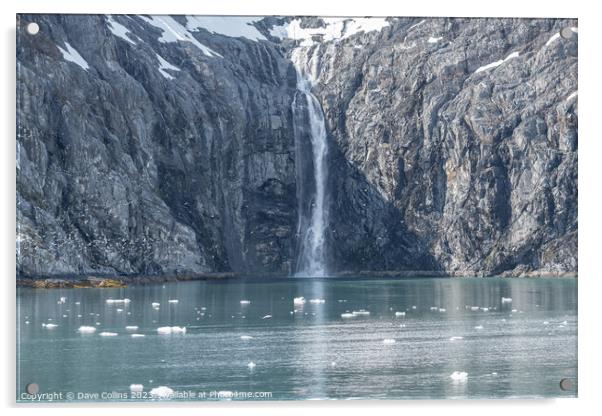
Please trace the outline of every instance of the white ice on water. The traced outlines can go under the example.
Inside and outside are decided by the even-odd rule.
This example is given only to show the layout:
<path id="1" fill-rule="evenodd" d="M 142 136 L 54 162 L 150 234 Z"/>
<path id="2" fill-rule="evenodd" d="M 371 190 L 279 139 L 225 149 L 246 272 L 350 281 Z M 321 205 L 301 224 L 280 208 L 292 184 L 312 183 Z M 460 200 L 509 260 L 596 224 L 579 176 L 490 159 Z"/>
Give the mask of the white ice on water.
<path id="1" fill-rule="evenodd" d="M 175 299 L 170 299 L 169 301 L 168 299 L 168 303 L 175 304 L 179 303 L 179 300 Z"/>
<path id="2" fill-rule="evenodd" d="M 181 327 L 175 326 L 171 327 L 167 326 L 165 327 L 161 327 L 157 328 L 157 333 L 162 335 L 177 334 L 185 334 L 186 332 L 186 327 Z"/>
<path id="3" fill-rule="evenodd" d="M 395 312 L 395 316 L 398 317 L 404 317 L 406 316 L 406 312 Z"/>
<path id="4" fill-rule="evenodd" d="M 254 338 L 252 336 L 244 335 L 243 335 L 239 337 L 241 338 L 239 339 L 244 340 L 250 340 Z"/>
<path id="5" fill-rule="evenodd" d="M 345 313 L 341 314 L 341 317 L 345 319 L 353 318 L 357 315 L 355 315 L 351 313 Z"/>
<path id="6" fill-rule="evenodd" d="M 154 388 L 150 391 L 150 395 L 153 397 L 163 399 L 172 397 L 174 394 L 174 390 L 166 386 L 160 386 L 155 388 Z"/>
<path id="7" fill-rule="evenodd" d="M 302 305 L 306 302 L 304 297 L 295 297 L 293 300 L 293 304 L 296 305 Z"/>
<path id="8" fill-rule="evenodd" d="M 512 302 L 512 298 L 506 297 L 502 297 L 501 300 L 502 303 L 510 303 Z"/>
<path id="9" fill-rule="evenodd" d="M 112 332 L 103 332 L 99 333 L 99 336 L 106 337 L 113 337 L 118 335 L 118 333 Z"/>
<path id="10" fill-rule="evenodd" d="M 125 299 L 107 299 L 106 302 L 108 304 L 127 304 L 131 302 L 131 300 L 127 298 L 123 298 Z"/>
<path id="11" fill-rule="evenodd" d="M 96 330 L 96 328 L 92 326 L 81 326 L 78 328 L 78 332 L 84 334 L 94 333 Z"/>
<path id="12" fill-rule="evenodd" d="M 383 344 L 387 345 L 391 345 L 396 343 L 396 340 L 394 339 L 384 339 L 383 342 Z"/>
<path id="13" fill-rule="evenodd" d="M 325 300 L 323 299 L 311 299 L 308 301 L 312 304 L 324 304 L 325 302 Z"/>
<path id="14" fill-rule="evenodd" d="M 450 376 L 451 379 L 456 382 L 464 382 L 467 380 L 468 376 L 469 375 L 465 372 L 459 371 L 454 371 Z"/>
<path id="15" fill-rule="evenodd" d="M 60 50 L 62 54 L 64 59 L 70 62 L 72 62 L 79 66 L 86 71 L 90 68 L 88 64 L 75 48 L 72 47 L 69 43 L 65 42 L 66 50 L 57 45 L 58 49 Z"/>
<path id="16" fill-rule="evenodd" d="M 143 334 L 134 333 L 136 334 L 131 334 L 131 337 L 134 338 L 140 338 L 145 337 L 145 335 Z"/>
<path id="17" fill-rule="evenodd" d="M 242 305 L 249 305 L 251 302 L 248 300 L 241 300 L 240 303 Z"/>
<path id="18" fill-rule="evenodd" d="M 137 326 L 131 325 L 133 326 L 127 326 L 124 328 L 128 331 L 134 331 L 138 330 L 139 327 Z"/>
<path id="19" fill-rule="evenodd" d="M 272 317 L 273 316 L 269 314 L 262 317 L 263 320 L 267 319 L 271 319 Z"/>
<path id="20" fill-rule="evenodd" d="M 143 385 L 141 384 L 131 384 L 130 387 L 130 391 L 132 392 L 136 392 L 136 393 L 144 391 L 143 390 Z"/>
<path id="21" fill-rule="evenodd" d="M 253 370 L 256 366 L 256 364 L 255 363 L 251 361 L 252 362 L 247 363 L 249 364 L 247 365 L 250 370 Z"/>
<path id="22" fill-rule="evenodd" d="M 53 329 L 57 327 L 59 325 L 55 324 L 51 324 L 53 323 L 44 324 L 44 323 L 41 325 L 47 329 Z"/>

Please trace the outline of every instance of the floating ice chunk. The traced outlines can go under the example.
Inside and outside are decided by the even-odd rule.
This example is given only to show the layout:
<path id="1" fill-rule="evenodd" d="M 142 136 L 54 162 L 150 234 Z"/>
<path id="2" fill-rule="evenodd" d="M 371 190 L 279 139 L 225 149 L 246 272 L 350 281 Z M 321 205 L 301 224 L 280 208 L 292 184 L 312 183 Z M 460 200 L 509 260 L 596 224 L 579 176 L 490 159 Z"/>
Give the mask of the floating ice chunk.
<path id="1" fill-rule="evenodd" d="M 404 317 L 406 316 L 406 312 L 395 312 L 395 316 L 398 317 Z"/>
<path id="2" fill-rule="evenodd" d="M 31 323 L 29 321 L 25 321 L 26 326 L 27 325 Z"/>
<path id="3" fill-rule="evenodd" d="M 512 309 L 511 311 L 512 313 L 516 313 L 517 311 L 517 309 Z"/>
<path id="4" fill-rule="evenodd" d="M 519 52 L 513 52 L 510 54 L 505 58 L 501 60 L 496 61 L 484 66 L 479 67 L 474 73 L 478 73 L 499 66 L 505 62 L 511 59 L 515 58 L 519 56 Z"/>
<path id="5" fill-rule="evenodd" d="M 107 16 L 108 27 L 112 34 L 130 43 L 135 45 L 135 42 L 126 35 L 130 32 L 126 27 L 115 21 L 111 15 Z"/>
<path id="6" fill-rule="evenodd" d="M 139 327 L 137 326 L 127 326 L 124 328 L 128 331 L 134 331 L 138 330 Z"/>
<path id="7" fill-rule="evenodd" d="M 78 332 L 83 334 L 94 333 L 96 330 L 96 328 L 92 326 L 80 326 L 78 330 Z"/>
<path id="8" fill-rule="evenodd" d="M 332 361 L 330 364 L 331 367 L 335 367 L 337 365 L 335 361 Z"/>
<path id="9" fill-rule="evenodd" d="M 138 338 L 145 337 L 145 335 L 143 334 L 133 333 L 135 334 L 131 334 L 131 337 L 134 338 Z"/>
<path id="10" fill-rule="evenodd" d="M 250 370 L 253 370 L 256 366 L 256 364 L 255 363 L 251 361 L 252 362 L 247 363 L 249 364 L 247 365 Z"/>
<path id="11" fill-rule="evenodd" d="M 155 388 L 154 388 L 150 391 L 150 395 L 153 397 L 163 399 L 170 398 L 174 395 L 174 391 L 170 388 L 165 386 L 160 386 Z"/>
<path id="12" fill-rule="evenodd" d="M 143 385 L 141 384 L 131 384 L 130 387 L 130 391 L 133 392 L 138 393 L 143 391 Z"/>
<path id="13" fill-rule="evenodd" d="M 468 376 L 467 372 L 455 371 L 450 375 L 450 377 L 453 381 L 460 382 L 464 382 L 467 380 Z"/>
<path id="14" fill-rule="evenodd" d="M 240 303 L 242 305 L 249 305 L 251 302 L 248 300 L 241 300 Z"/>
<path id="15" fill-rule="evenodd" d="M 60 297 L 59 302 L 59 303 L 64 304 L 66 303 L 66 299 L 68 298 L 64 297 Z"/>
<path id="16" fill-rule="evenodd" d="M 483 329 L 483 326 L 482 325 L 478 325 L 473 328 L 479 330 Z"/>
<path id="17" fill-rule="evenodd" d="M 451 341 L 461 340 L 464 338 L 461 336 L 453 336 L 448 339 Z"/>
<path id="18" fill-rule="evenodd" d="M 131 302 L 131 300 L 127 298 L 123 298 L 125 299 L 108 299 L 107 298 L 106 303 L 111 304 L 119 304 L 124 303 L 122 304 L 127 304 Z"/>
<path id="19" fill-rule="evenodd" d="M 489 310 L 490 309 L 486 307 L 482 307 L 481 310 L 484 312 L 488 312 Z"/>
<path id="20" fill-rule="evenodd" d="M 293 300 L 293 304 L 296 305 L 301 305 L 305 304 L 306 301 L 304 297 L 295 297 Z"/>
<path id="21" fill-rule="evenodd" d="M 179 303 L 179 300 L 175 299 L 170 299 L 169 301 L 168 299 L 168 303 L 175 304 Z"/>
<path id="22" fill-rule="evenodd" d="M 309 302 L 313 304 L 324 304 L 325 302 L 325 300 L 323 299 L 310 299 Z"/>
<path id="23" fill-rule="evenodd" d="M 263 316 L 262 319 L 271 319 L 272 317 L 272 315 L 268 315 L 270 314 Z"/>
<path id="24" fill-rule="evenodd" d="M 385 339 L 381 342 L 383 342 L 383 344 L 387 345 L 391 345 L 396 343 L 396 340 L 394 339 Z"/>
<path id="25" fill-rule="evenodd" d="M 75 302 L 75 305 L 80 305 L 80 304 L 79 300 L 78 302 Z"/>
<path id="26" fill-rule="evenodd" d="M 72 47 L 69 43 L 65 42 L 66 50 L 57 45 L 58 48 L 61 52 L 65 60 L 72 62 L 79 66 L 86 71 L 90 68 L 88 64 L 77 51 L 77 50 Z"/>
<path id="27" fill-rule="evenodd" d="M 352 311 L 352 314 L 356 316 L 369 316 L 370 314 L 370 312 L 366 310 L 362 309 L 358 310 L 360 311 Z"/>
<path id="28" fill-rule="evenodd" d="M 429 309 L 432 311 L 438 311 L 439 308 L 435 306 L 431 306 Z"/>
<path id="29" fill-rule="evenodd" d="M 241 338 L 239 339 L 244 340 L 250 340 L 254 338 L 252 336 L 244 335 L 243 335 L 239 337 Z"/>
<path id="30" fill-rule="evenodd" d="M 186 327 L 181 327 L 175 326 L 171 327 L 167 326 L 165 327 L 161 327 L 157 328 L 158 335 L 159 334 L 163 335 L 174 334 L 185 334 L 186 332 Z"/>
<path id="31" fill-rule="evenodd" d="M 429 43 L 437 43 L 444 38 L 442 37 L 431 37 L 426 41 Z"/>
<path id="32" fill-rule="evenodd" d="M 46 324 L 43 324 L 41 325 L 47 329 L 53 329 L 57 327 L 59 325 L 55 324 L 50 323 Z"/>
<path id="33" fill-rule="evenodd" d="M 111 337 L 119 335 L 117 334 L 119 333 L 111 332 L 102 332 L 98 334 L 103 337 Z"/>
<path id="34" fill-rule="evenodd" d="M 156 302 L 154 302 L 151 304 L 152 308 L 157 309 L 161 308 L 160 307 L 160 303 Z"/>
<path id="35" fill-rule="evenodd" d="M 501 300 L 502 303 L 512 303 L 512 298 L 510 298 L 502 297 Z"/>
<path id="36" fill-rule="evenodd" d="M 341 317 L 345 319 L 352 318 L 356 316 L 357 315 L 355 315 L 351 313 L 344 313 L 340 315 L 342 316 Z"/>
<path id="37" fill-rule="evenodd" d="M 480 308 L 477 306 L 473 306 L 469 308 L 473 311 L 478 311 Z"/>
<path id="38" fill-rule="evenodd" d="M 444 308 L 440 308 L 437 310 L 441 313 L 447 312 L 446 311 L 446 309 Z"/>
<path id="39" fill-rule="evenodd" d="M 118 309 L 117 307 L 116 312 L 119 313 L 123 312 L 123 309 L 119 308 Z"/>

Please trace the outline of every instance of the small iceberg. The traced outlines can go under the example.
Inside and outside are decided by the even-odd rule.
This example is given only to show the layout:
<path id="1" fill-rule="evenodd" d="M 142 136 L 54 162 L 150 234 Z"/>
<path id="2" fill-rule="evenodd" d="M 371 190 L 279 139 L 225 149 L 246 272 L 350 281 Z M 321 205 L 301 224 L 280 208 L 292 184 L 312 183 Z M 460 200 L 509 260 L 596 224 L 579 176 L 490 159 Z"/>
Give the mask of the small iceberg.
<path id="1" fill-rule="evenodd" d="M 486 307 L 482 307 L 481 310 L 484 312 L 488 312 L 489 310 L 490 309 Z"/>
<path id="2" fill-rule="evenodd" d="M 127 326 L 124 328 L 128 331 L 136 331 L 140 328 L 137 326 Z"/>
<path id="3" fill-rule="evenodd" d="M 262 319 L 271 319 L 272 317 L 272 315 L 268 315 L 270 314 L 263 316 Z"/>
<path id="4" fill-rule="evenodd" d="M 296 305 L 301 305 L 305 304 L 306 301 L 304 297 L 295 297 L 293 300 L 293 304 Z"/>
<path id="5" fill-rule="evenodd" d="M 170 388 L 165 386 L 160 386 L 155 388 L 154 388 L 150 391 L 150 395 L 155 398 L 164 399 L 172 397 L 174 395 L 174 391 Z"/>
<path id="6" fill-rule="evenodd" d="M 253 370 L 256 366 L 256 364 L 255 363 L 251 361 L 252 362 L 247 363 L 249 364 L 247 365 L 250 370 Z"/>
<path id="7" fill-rule="evenodd" d="M 396 343 L 396 340 L 394 339 L 385 339 L 381 342 L 383 342 L 383 344 L 387 345 L 391 345 Z"/>
<path id="8" fill-rule="evenodd" d="M 117 336 L 118 334 L 114 332 L 101 332 L 99 335 L 103 337 L 110 337 Z"/>
<path id="9" fill-rule="evenodd" d="M 510 298 L 502 297 L 501 300 L 502 303 L 510 303 L 512 302 L 512 298 Z"/>
<path id="10" fill-rule="evenodd" d="M 59 325 L 50 323 L 48 324 L 44 324 L 44 323 L 41 325 L 47 329 L 53 329 L 57 327 Z"/>
<path id="11" fill-rule="evenodd" d="M 57 303 L 61 304 L 65 304 L 66 303 L 66 299 L 68 298 L 65 297 L 60 297 L 59 302 Z"/>
<path id="12" fill-rule="evenodd" d="M 78 330 L 77 330 L 79 333 L 86 334 L 94 333 L 96 330 L 96 328 L 92 326 L 80 326 Z"/>
<path id="13" fill-rule="evenodd" d="M 249 305 L 251 302 L 248 300 L 241 300 L 240 303 L 242 305 Z"/>
<path id="14" fill-rule="evenodd" d="M 168 299 L 168 303 L 175 304 L 179 303 L 179 300 L 175 299 L 170 299 L 169 301 Z"/>
<path id="15" fill-rule="evenodd" d="M 131 384 L 130 387 L 129 386 L 131 392 L 138 393 L 143 391 L 143 385 L 141 384 Z"/>
<path id="16" fill-rule="evenodd" d="M 398 317 L 404 317 L 406 316 L 406 312 L 395 312 L 395 316 Z"/>
<path id="17" fill-rule="evenodd" d="M 429 308 L 431 309 L 429 310 L 434 311 L 438 311 L 439 308 L 435 306 L 433 306 Z"/>
<path id="18" fill-rule="evenodd" d="M 440 308 L 437 310 L 441 313 L 445 313 L 446 311 L 446 309 L 444 308 Z"/>
<path id="19" fill-rule="evenodd" d="M 448 339 L 451 341 L 461 340 L 464 338 L 461 336 L 453 336 Z"/>
<path id="20" fill-rule="evenodd" d="M 473 328 L 479 330 L 483 329 L 483 326 L 482 325 L 478 325 Z"/>
<path id="21" fill-rule="evenodd" d="M 450 376 L 450 377 L 453 381 L 460 382 L 464 382 L 467 380 L 468 374 L 465 372 L 458 371 L 454 371 Z"/>
<path id="22" fill-rule="evenodd" d="M 369 316 L 370 314 L 370 312 L 363 309 L 358 310 L 360 311 L 353 311 L 352 314 L 356 316 Z"/>
<path id="23" fill-rule="evenodd" d="M 143 334 L 133 333 L 135 334 L 131 334 L 131 337 L 134 338 L 141 338 L 146 336 Z"/>
<path id="24" fill-rule="evenodd" d="M 186 332 L 186 327 L 181 327 L 175 326 L 171 327 L 167 326 L 165 327 L 161 327 L 157 328 L 157 333 L 162 335 L 177 334 L 185 334 Z"/>
<path id="25" fill-rule="evenodd" d="M 313 304 L 324 304 L 325 302 L 325 300 L 323 299 L 310 299 L 309 302 Z"/>
<path id="26" fill-rule="evenodd" d="M 152 308 L 157 309 L 160 307 L 160 303 L 156 302 L 154 302 L 151 304 Z"/>
<path id="27" fill-rule="evenodd" d="M 127 298 L 123 298 L 125 299 L 107 299 L 106 302 L 108 304 L 119 304 L 123 303 L 126 304 L 131 302 L 131 300 Z"/>
<path id="28" fill-rule="evenodd" d="M 472 306 L 469 308 L 473 311 L 478 311 L 480 308 L 477 306 Z"/>
<path id="29" fill-rule="evenodd" d="M 254 338 L 252 336 L 244 335 L 243 335 L 239 337 L 241 338 L 239 339 L 244 340 L 250 340 Z"/>
<path id="30" fill-rule="evenodd" d="M 351 313 L 343 313 L 342 315 L 341 313 L 341 317 L 345 319 L 347 319 L 355 317 L 357 315 L 355 315 Z"/>

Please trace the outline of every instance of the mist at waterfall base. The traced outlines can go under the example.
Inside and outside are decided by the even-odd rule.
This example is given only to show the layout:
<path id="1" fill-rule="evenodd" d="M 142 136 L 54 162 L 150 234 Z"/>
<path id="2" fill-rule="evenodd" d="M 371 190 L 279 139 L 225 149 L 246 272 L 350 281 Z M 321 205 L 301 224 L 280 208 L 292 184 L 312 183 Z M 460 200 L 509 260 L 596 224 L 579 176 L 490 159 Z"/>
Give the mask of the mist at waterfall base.
<path id="1" fill-rule="evenodd" d="M 179 391 L 271 392 L 271 396 L 254 400 L 335 399 L 377 399 L 545 397 L 574 397 L 577 390 L 561 391 L 559 379 L 571 377 L 576 384 L 577 366 L 577 283 L 575 279 L 516 279 L 486 278 L 389 280 L 385 279 L 358 280 L 281 278 L 276 280 L 196 281 L 112 289 L 58 289 L 52 290 L 18 289 L 17 300 L 17 394 L 24 392 L 27 383 L 36 382 L 41 392 L 129 393 L 131 384 L 143 385 L 143 394 L 135 400 L 151 400 L 150 391 L 160 385 Z M 186 334 L 159 334 L 156 328 L 170 326 L 186 327 Z M 80 326 L 96 326 L 96 333 L 78 333 Z M 131 299 L 128 304 L 109 303 L 107 299 Z M 453 372 L 466 373 L 466 378 L 452 378 Z M 138 326 L 134 338 L 126 326 Z M 305 297 L 306 303 L 292 302 L 295 297 Z M 115 336 L 99 336 L 101 332 L 115 333 Z"/>
<path id="2" fill-rule="evenodd" d="M 318 100 L 311 92 L 312 84 L 318 69 L 318 47 L 315 47 L 312 54 L 308 54 L 308 48 L 299 48 L 294 51 L 291 58 L 297 72 L 297 91 L 292 106 L 295 123 L 295 141 L 303 140 L 297 133 L 301 130 L 299 126 L 307 116 L 308 131 L 311 143 L 314 193 L 306 196 L 311 198 L 310 212 L 306 213 L 303 207 L 308 201 L 304 201 L 304 196 L 300 196 L 299 216 L 297 233 L 299 237 L 299 251 L 296 270 L 296 277 L 327 277 L 325 246 L 325 232 L 328 222 L 328 210 L 326 202 L 326 188 L 328 173 L 328 169 L 326 156 L 328 151 L 326 126 L 322 109 Z M 303 173 L 298 176 L 301 187 L 305 186 Z"/>

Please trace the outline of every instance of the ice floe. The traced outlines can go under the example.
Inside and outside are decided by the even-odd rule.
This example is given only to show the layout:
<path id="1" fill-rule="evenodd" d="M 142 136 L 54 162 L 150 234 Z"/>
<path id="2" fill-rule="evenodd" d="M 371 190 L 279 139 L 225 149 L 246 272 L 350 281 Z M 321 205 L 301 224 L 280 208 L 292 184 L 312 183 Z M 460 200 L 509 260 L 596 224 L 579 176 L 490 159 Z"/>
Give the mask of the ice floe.
<path id="1" fill-rule="evenodd" d="M 126 35 L 130 32 L 126 27 L 119 23 L 115 21 L 111 15 L 107 15 L 108 27 L 112 34 L 130 43 L 135 45 L 135 42 Z"/>
<path id="2" fill-rule="evenodd" d="M 252 336 L 244 335 L 243 335 L 239 337 L 241 338 L 239 339 L 244 340 L 250 340 L 254 338 Z"/>
<path id="3" fill-rule="evenodd" d="M 361 309 L 357 311 L 352 311 L 352 314 L 356 316 L 369 316 L 370 314 L 370 312 L 366 310 L 362 309 Z"/>
<path id="4" fill-rule="evenodd" d="M 264 316 L 260 319 L 271 319 L 272 317 L 272 315 L 268 315 L 270 314 Z"/>
<path id="5" fill-rule="evenodd" d="M 387 345 L 391 345 L 396 343 L 396 340 L 395 339 L 391 339 L 387 338 L 388 339 L 383 339 L 383 344 Z"/>
<path id="6" fill-rule="evenodd" d="M 474 72 L 477 73 L 490 69 L 497 67 L 509 60 L 515 58 L 519 56 L 519 52 L 513 52 L 510 54 L 505 58 L 501 60 L 496 61 L 484 66 L 479 67 L 479 68 Z"/>
<path id="7" fill-rule="evenodd" d="M 464 338 L 461 336 L 453 336 L 448 339 L 451 341 L 461 340 Z"/>
<path id="8" fill-rule="evenodd" d="M 175 79 L 175 77 L 168 72 L 166 71 L 180 71 L 180 68 L 179 68 L 165 60 L 164 58 L 157 54 L 156 55 L 156 56 L 159 61 L 159 71 L 163 77 L 169 80 Z"/>
<path id="9" fill-rule="evenodd" d="M 90 326 L 80 326 L 77 331 L 80 333 L 85 334 L 93 333 L 96 331 L 96 327 Z"/>
<path id="10" fill-rule="evenodd" d="M 301 305 L 305 304 L 306 301 L 304 297 L 295 297 L 293 300 L 293 304 L 296 305 Z"/>
<path id="11" fill-rule="evenodd" d="M 161 327 L 157 328 L 157 333 L 162 335 L 175 334 L 185 334 L 186 332 L 186 327 L 182 327 L 174 326 L 171 327 L 167 326 L 165 327 Z"/>
<path id="12" fill-rule="evenodd" d="M 482 325 L 478 325 L 474 327 L 474 329 L 479 330 L 483 329 L 483 326 Z"/>
<path id="13" fill-rule="evenodd" d="M 169 398 L 173 396 L 174 395 L 174 391 L 170 388 L 165 386 L 161 386 L 154 388 L 150 391 L 150 395 L 153 397 L 163 399 Z"/>
<path id="14" fill-rule="evenodd" d="M 261 34 L 253 24 L 264 17 L 236 16 L 186 16 L 187 23 L 186 28 L 192 31 L 202 28 L 212 33 L 232 37 L 243 37 L 255 41 L 262 40 L 266 40 L 265 36 Z"/>
<path id="15" fill-rule="evenodd" d="M 138 393 L 143 391 L 143 385 L 141 384 L 131 384 L 130 387 L 129 386 L 131 392 L 133 392 Z"/>
<path id="16" fill-rule="evenodd" d="M 168 300 L 168 303 L 172 304 L 176 304 L 180 302 L 179 301 L 178 299 L 172 299 Z"/>
<path id="17" fill-rule="evenodd" d="M 454 371 L 450 376 L 450 378 L 454 381 L 459 382 L 463 382 L 467 380 L 468 376 L 469 375 L 465 372 L 459 371 Z"/>
<path id="18" fill-rule="evenodd" d="M 146 336 L 143 334 L 133 333 L 135 334 L 131 334 L 131 337 L 134 338 L 141 338 Z"/>
<path id="19" fill-rule="evenodd" d="M 201 50 L 203 54 L 209 57 L 216 57 L 214 56 L 222 57 L 221 55 L 205 45 L 201 43 L 183 26 L 170 16 L 162 15 L 164 16 L 138 16 L 143 20 L 149 24 L 162 30 L 162 34 L 158 41 L 164 43 L 179 42 L 189 42 Z"/>
<path id="20" fill-rule="evenodd" d="M 502 303 L 512 303 L 512 298 L 502 297 L 501 300 Z"/>
<path id="21" fill-rule="evenodd" d="M 242 305 L 249 305 L 251 302 L 248 300 L 241 300 L 240 303 Z"/>
<path id="22" fill-rule="evenodd" d="M 398 317 L 404 317 L 406 316 L 406 312 L 395 312 L 395 316 Z"/>
<path id="23" fill-rule="evenodd" d="M 132 301 L 130 299 L 126 298 L 122 299 L 107 299 L 106 302 L 108 304 L 128 304 Z"/>
<path id="24" fill-rule="evenodd" d="M 156 302 L 154 302 L 151 304 L 152 308 L 157 309 L 161 308 L 160 307 L 160 303 Z"/>
<path id="25" fill-rule="evenodd" d="M 103 332 L 99 333 L 99 336 L 106 337 L 113 337 L 118 335 L 118 333 L 112 332 Z"/>
<path id="26" fill-rule="evenodd" d="M 77 50 L 72 47 L 69 43 L 65 42 L 66 50 L 57 45 L 58 49 L 60 50 L 62 54 L 64 59 L 70 62 L 72 62 L 79 66 L 83 69 L 87 71 L 89 69 L 89 65 L 77 51 Z"/>
<path id="27" fill-rule="evenodd" d="M 324 304 L 325 302 L 325 300 L 323 299 L 311 299 L 308 301 L 312 304 Z"/>
<path id="28" fill-rule="evenodd" d="M 130 326 L 126 326 L 125 329 L 128 331 L 134 331 L 138 330 L 139 327 L 134 325 Z"/>
<path id="29" fill-rule="evenodd" d="M 251 362 L 248 363 L 247 366 L 250 370 L 253 370 L 256 366 L 256 364 L 255 363 L 251 361 Z"/>
<path id="30" fill-rule="evenodd" d="M 345 319 L 347 319 L 355 317 L 357 315 L 355 315 L 351 313 L 343 313 L 342 315 L 341 313 L 341 317 Z"/>
<path id="31" fill-rule="evenodd" d="M 59 325 L 51 323 L 46 324 L 44 323 L 41 325 L 47 329 L 53 329 L 57 327 Z"/>

